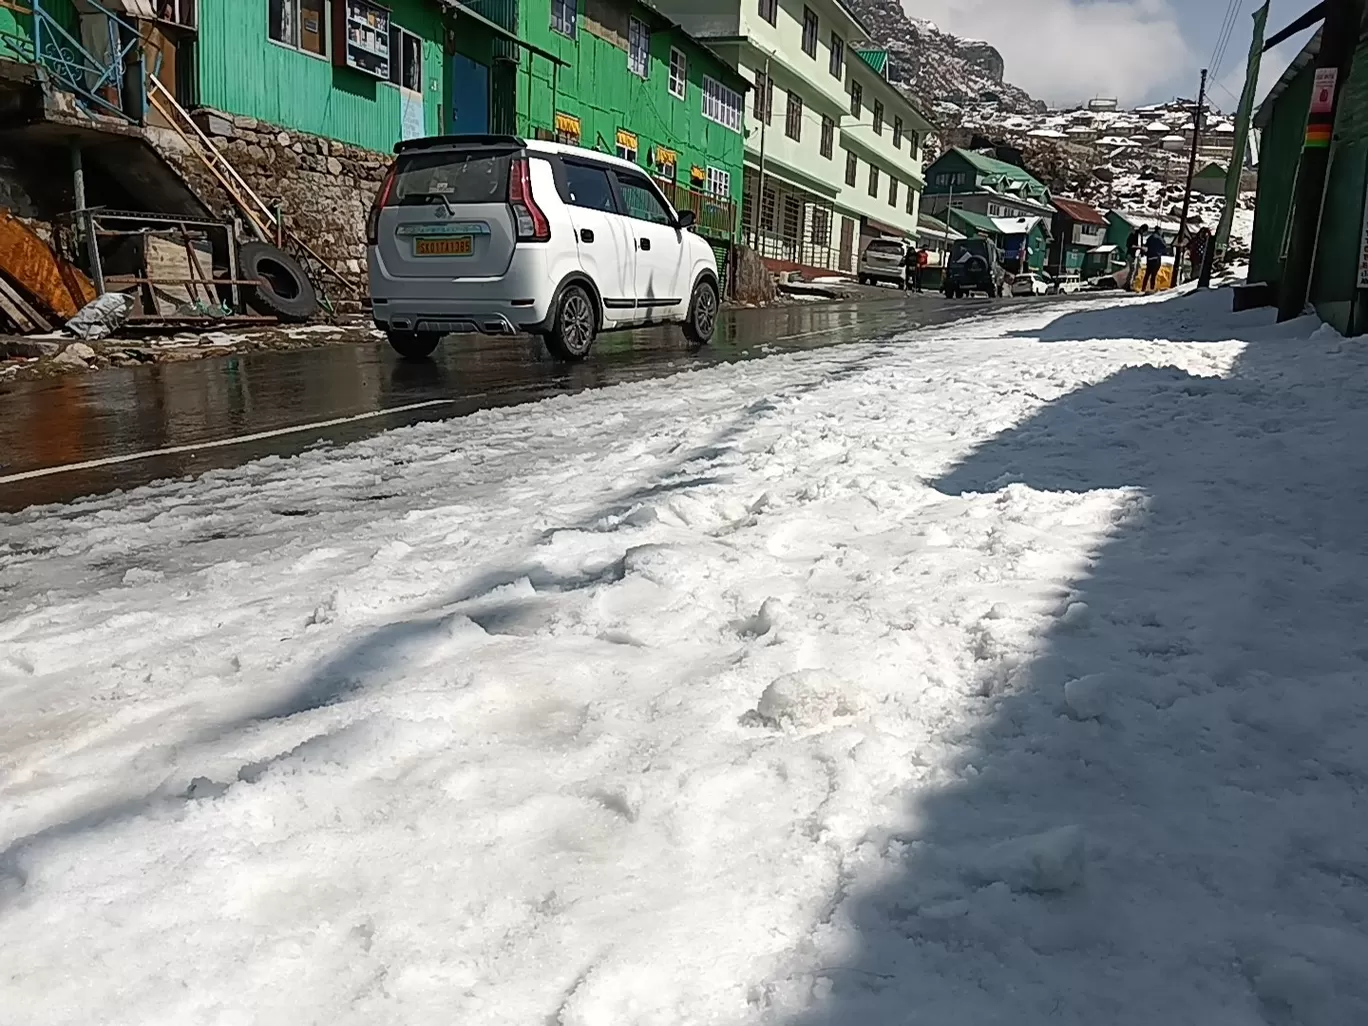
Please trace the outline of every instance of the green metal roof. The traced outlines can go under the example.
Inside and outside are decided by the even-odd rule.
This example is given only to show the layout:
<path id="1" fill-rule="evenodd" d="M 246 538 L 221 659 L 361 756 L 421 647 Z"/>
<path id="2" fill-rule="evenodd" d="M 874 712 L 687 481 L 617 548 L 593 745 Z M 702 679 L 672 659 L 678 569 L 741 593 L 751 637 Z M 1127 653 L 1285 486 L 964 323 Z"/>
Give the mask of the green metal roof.
<path id="1" fill-rule="evenodd" d="M 887 50 L 877 49 L 866 50 L 856 48 L 855 53 L 873 70 L 881 76 L 886 76 L 889 54 Z"/>
<path id="2" fill-rule="evenodd" d="M 969 228 L 973 232 L 984 232 L 996 236 L 1000 234 L 998 227 L 990 217 L 970 211 L 954 208 L 950 208 L 949 213 L 950 222 L 957 221 Z"/>
<path id="3" fill-rule="evenodd" d="M 1046 191 L 1044 185 L 1027 171 L 1015 165 L 966 149 L 956 148 L 949 152 L 957 154 L 972 165 L 983 174 L 998 179 L 1024 183 L 1041 191 Z"/>

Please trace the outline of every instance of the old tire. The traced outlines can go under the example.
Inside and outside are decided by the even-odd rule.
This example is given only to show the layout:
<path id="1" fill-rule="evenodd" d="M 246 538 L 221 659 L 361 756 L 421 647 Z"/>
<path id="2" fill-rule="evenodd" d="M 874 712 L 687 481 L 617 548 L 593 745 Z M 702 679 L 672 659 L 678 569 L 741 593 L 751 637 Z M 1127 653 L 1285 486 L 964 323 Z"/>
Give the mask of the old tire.
<path id="1" fill-rule="evenodd" d="M 571 284 L 562 291 L 557 300 L 550 330 L 545 334 L 545 341 L 548 349 L 554 357 L 567 361 L 580 361 L 588 355 L 597 331 L 597 320 L 592 299 L 584 287 L 576 284 Z"/>
<path id="2" fill-rule="evenodd" d="M 684 333 L 689 342 L 698 345 L 704 345 L 710 342 L 715 332 L 719 305 L 719 297 L 716 285 L 709 278 L 702 278 L 694 286 L 683 328 Z"/>
<path id="3" fill-rule="evenodd" d="M 285 321 L 304 321 L 318 313 L 319 304 L 316 292 L 303 267 L 293 258 L 279 249 L 266 243 L 253 242 L 242 245 L 239 252 L 239 274 L 242 279 L 259 279 L 261 284 L 244 286 L 244 297 L 247 304 L 259 313 L 277 317 Z"/>
<path id="4" fill-rule="evenodd" d="M 430 356 L 436 350 L 441 338 L 437 333 L 389 332 L 387 338 L 392 348 L 405 360 L 422 360 Z"/>

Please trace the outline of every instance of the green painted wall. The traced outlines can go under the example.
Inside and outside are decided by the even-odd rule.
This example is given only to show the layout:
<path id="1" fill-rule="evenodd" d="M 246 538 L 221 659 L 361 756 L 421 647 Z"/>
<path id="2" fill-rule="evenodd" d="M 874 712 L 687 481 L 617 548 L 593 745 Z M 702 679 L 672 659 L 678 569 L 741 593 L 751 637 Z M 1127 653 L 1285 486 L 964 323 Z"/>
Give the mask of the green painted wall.
<path id="1" fill-rule="evenodd" d="M 1309 67 L 1302 71 L 1276 101 L 1269 124 L 1262 132 L 1249 282 L 1277 282 L 1281 275 L 1283 243 L 1299 161 L 1312 88 L 1313 70 Z"/>
<path id="2" fill-rule="evenodd" d="M 199 44 L 200 102 L 209 107 L 382 152 L 390 150 L 401 137 L 402 111 L 398 87 L 349 69 L 333 67 L 330 61 L 274 43 L 267 35 L 267 4 L 262 0 L 202 0 Z M 424 132 L 431 135 L 439 131 L 446 73 L 443 52 L 444 20 L 432 0 L 391 0 L 394 23 L 424 38 Z"/>
<path id="3" fill-rule="evenodd" d="M 740 212 L 744 142 L 741 134 L 702 117 L 702 81 L 706 74 L 741 92 L 745 83 L 735 72 L 680 29 L 664 25 L 653 10 L 627 0 L 588 0 L 581 0 L 574 40 L 551 30 L 551 0 L 522 0 L 519 15 L 519 35 L 569 63 L 557 70 L 544 58 L 523 54 L 517 80 L 517 120 L 519 133 L 532 138 L 538 129 L 553 130 L 556 111 L 581 119 L 582 145 L 613 153 L 617 130 L 623 129 L 639 136 L 638 163 L 647 168 L 652 146 L 660 145 L 678 152 L 677 182 L 687 186 L 691 166 L 711 166 L 730 172 L 732 201 Z M 630 70 L 626 41 L 629 15 L 636 15 L 651 26 L 649 70 L 645 82 Z M 687 83 L 683 100 L 668 93 L 670 47 L 679 48 L 687 57 Z M 597 23 L 621 30 L 621 47 L 588 30 Z"/>
<path id="4" fill-rule="evenodd" d="M 1322 318 L 1342 333 L 1363 332 L 1368 325 L 1356 324 L 1355 308 L 1360 299 L 1357 286 L 1365 197 L 1365 179 L 1368 175 L 1368 46 L 1361 42 L 1356 52 L 1351 72 L 1340 92 L 1318 242 L 1309 298 Z"/>
<path id="5" fill-rule="evenodd" d="M 0 7 L 0 60 L 18 60 L 21 56 L 26 60 L 32 57 L 33 30 L 34 16 L 27 14 L 21 14 L 9 8 Z M 72 0 L 38 0 L 37 5 L 31 0 L 27 0 L 26 6 L 42 9 L 70 33 L 76 40 L 80 39 L 78 18 Z"/>

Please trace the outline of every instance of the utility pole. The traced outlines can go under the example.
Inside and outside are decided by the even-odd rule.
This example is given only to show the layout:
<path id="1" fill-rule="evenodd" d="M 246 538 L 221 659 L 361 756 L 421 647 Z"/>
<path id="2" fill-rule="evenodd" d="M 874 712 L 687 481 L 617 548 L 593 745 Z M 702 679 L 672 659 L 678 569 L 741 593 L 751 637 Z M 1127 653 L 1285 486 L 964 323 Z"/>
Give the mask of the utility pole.
<path id="1" fill-rule="evenodd" d="M 752 241 L 753 248 L 759 253 L 760 249 L 760 237 L 763 214 L 764 186 L 766 167 L 766 130 L 772 114 L 772 86 L 770 78 L 770 59 L 768 54 L 765 59 L 763 92 L 760 98 L 764 115 L 761 119 L 759 153 L 759 165 L 757 189 L 757 195 L 753 206 Z"/>
<path id="2" fill-rule="evenodd" d="M 1317 242 L 1338 98 L 1349 76 L 1364 9 L 1364 0 L 1325 0 L 1323 7 L 1325 14 L 1319 52 L 1316 59 L 1312 92 L 1299 167 L 1295 184 L 1287 255 L 1278 289 L 1278 322 L 1300 317 L 1306 304 Z"/>
<path id="3" fill-rule="evenodd" d="M 1197 106 L 1194 114 L 1192 143 L 1190 150 L 1185 192 L 1178 233 L 1176 237 L 1173 280 L 1171 285 L 1175 287 L 1181 283 L 1181 272 L 1191 200 L 1193 181 L 1201 131 L 1208 73 L 1207 69 L 1202 68 Z"/>

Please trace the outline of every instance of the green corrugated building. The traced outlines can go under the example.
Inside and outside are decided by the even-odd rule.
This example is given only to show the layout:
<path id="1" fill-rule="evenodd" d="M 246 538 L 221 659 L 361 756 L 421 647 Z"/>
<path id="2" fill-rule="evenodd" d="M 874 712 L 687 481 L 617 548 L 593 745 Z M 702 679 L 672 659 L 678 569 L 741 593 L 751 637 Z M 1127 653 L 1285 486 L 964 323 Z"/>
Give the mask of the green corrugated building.
<path id="1" fill-rule="evenodd" d="M 675 205 L 696 210 L 700 232 L 722 242 L 735 238 L 741 199 L 744 138 L 734 105 L 719 102 L 724 94 L 744 94 L 750 84 L 729 65 L 649 4 L 635 0 L 520 0 L 518 33 L 536 49 L 525 51 L 517 78 L 517 127 L 520 134 L 592 148 L 632 160 L 650 171 Z M 554 54 L 558 61 L 547 60 L 541 53 Z"/>
<path id="2" fill-rule="evenodd" d="M 1368 255 L 1364 250 L 1365 193 L 1368 188 L 1368 26 L 1362 27 L 1351 71 L 1340 91 L 1308 296 L 1318 315 L 1343 333 L 1354 334 L 1368 333 L 1368 291 Z M 1286 257 L 1293 198 L 1311 97 L 1315 62 L 1322 35 L 1317 32 L 1274 86 L 1255 116 L 1255 125 L 1261 130 L 1260 161 L 1249 282 L 1270 284 L 1274 302 Z"/>

